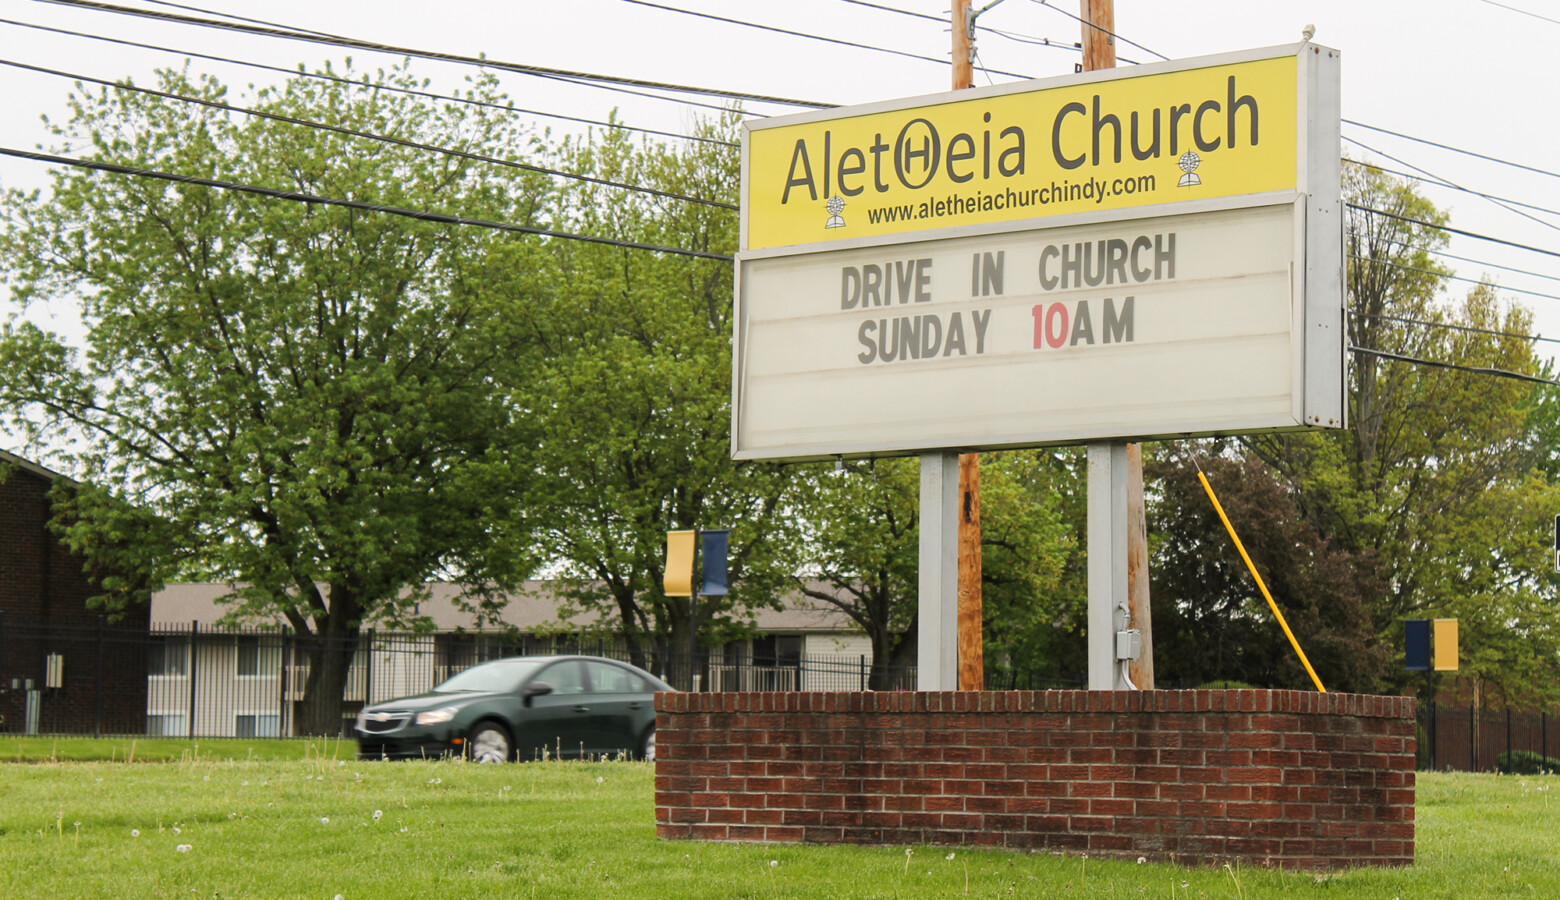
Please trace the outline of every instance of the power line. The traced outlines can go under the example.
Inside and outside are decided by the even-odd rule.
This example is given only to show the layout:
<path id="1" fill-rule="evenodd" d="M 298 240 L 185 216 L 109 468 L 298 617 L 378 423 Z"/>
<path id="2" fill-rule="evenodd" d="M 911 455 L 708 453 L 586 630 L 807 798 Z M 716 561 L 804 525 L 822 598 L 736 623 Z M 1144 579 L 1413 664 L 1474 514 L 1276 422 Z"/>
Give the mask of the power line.
<path id="1" fill-rule="evenodd" d="M 1522 216 L 1540 225 L 1556 230 L 1560 230 L 1559 226 L 1516 208 L 1502 200 L 1486 194 L 1459 186 L 1406 161 L 1364 144 L 1351 137 L 1344 136 L 1343 139 L 1408 167 L 1435 181 L 1458 190 L 1462 190 L 1488 200 L 1508 211 Z"/>
<path id="2" fill-rule="evenodd" d="M 1464 277 L 1411 266 L 1386 260 L 1373 258 L 1356 254 L 1348 254 L 1351 259 L 1378 265 L 1385 265 L 1401 270 L 1478 285 L 1486 285 L 1496 289 L 1503 289 L 1509 292 L 1547 299 L 1560 300 L 1560 295 L 1548 294 L 1534 291 L 1508 287 L 1503 288 L 1490 282 L 1481 280 Z"/>
<path id="3" fill-rule="evenodd" d="M 1030 1 L 1063 14 L 1087 26 L 1102 32 L 1115 39 L 1142 50 L 1162 60 L 1168 61 L 1169 57 L 1126 38 L 1099 25 L 1085 20 L 1077 15 L 1059 7 L 1053 5 L 1047 0 L 1032 0 Z"/>
<path id="4" fill-rule="evenodd" d="M 1522 9 L 1492 0 L 1482 0 L 1484 2 L 1497 7 L 1555 24 L 1560 24 L 1560 20 L 1541 15 L 1537 13 Z"/>
<path id="5" fill-rule="evenodd" d="M 1560 173 L 1546 170 L 1524 164 L 1487 155 L 1473 151 L 1402 133 L 1348 119 L 1341 119 L 1342 123 L 1434 147 L 1550 177 L 1560 178 Z"/>
<path id="6" fill-rule="evenodd" d="M 549 237 L 726 262 L 732 261 L 732 256 L 728 255 L 539 228 L 363 202 L 158 171 L 116 164 L 0 147 L 0 155 L 10 156 L 66 166 L 240 192 L 278 199 L 382 213 L 437 223 L 488 228 L 495 230 Z"/>
<path id="7" fill-rule="evenodd" d="M 1551 275 L 1457 255 L 1442 251 L 1419 247 L 1405 241 L 1389 238 L 1382 236 L 1375 239 L 1405 247 L 1419 249 L 1428 254 L 1481 266 L 1493 268 L 1552 281 L 1560 281 L 1560 276 Z M 1358 232 L 1348 232 L 1356 237 L 1363 236 Z"/>
<path id="8" fill-rule="evenodd" d="M 1560 386 L 1560 381 L 1553 380 L 1497 368 L 1469 366 L 1393 353 L 1350 345 L 1349 352 L 1414 364 L 1506 378 L 1527 382 L 1556 386 Z"/>
<path id="9" fill-rule="evenodd" d="M 1427 221 L 1351 203 L 1346 203 L 1347 208 L 1377 215 L 1450 233 L 1499 244 L 1550 256 L 1560 258 L 1560 252 L 1519 243 L 1482 234 L 1433 223 Z"/>
<path id="10" fill-rule="evenodd" d="M 840 0 L 846 3 L 898 14 L 905 16 L 936 22 L 942 25 L 949 25 L 948 20 L 937 16 L 887 6 L 862 0 Z"/>
<path id="11" fill-rule="evenodd" d="M 374 84 L 319 72 L 312 72 L 133 41 L 101 35 L 1 18 L 0 23 L 69 36 L 167 53 L 284 74 L 334 82 L 379 91 L 386 91 L 468 105 L 580 123 L 612 129 L 736 148 L 740 144 L 730 141 L 652 129 L 611 122 L 525 108 L 383 84 Z"/>
<path id="12" fill-rule="evenodd" d="M 340 36 L 207 19 L 154 10 L 141 9 L 88 0 L 33 0 L 38 2 L 111 13 L 298 41 L 324 44 L 406 57 L 414 57 L 488 68 L 599 86 L 627 86 L 722 98 L 802 107 L 823 108 L 835 105 L 787 98 L 575 71 L 395 46 Z M 647 94 L 665 100 L 677 99 Z M 675 102 L 693 103 L 686 99 Z"/>
<path id="13" fill-rule="evenodd" d="M 1560 343 L 1560 339 L 1543 337 L 1539 335 L 1531 335 L 1460 325 L 1379 314 L 1351 312 L 1348 314 L 1357 318 L 1368 318 L 1462 332 L 1514 338 L 1539 342 Z"/>
<path id="14" fill-rule="evenodd" d="M 837 45 L 880 52 L 946 66 L 952 63 L 948 60 L 924 56 L 903 51 L 797 31 L 670 6 L 645 0 L 620 0 L 625 3 L 669 12 L 786 35 L 824 42 Z M 1013 73 L 988 70 L 1004 76 L 1022 78 L 1027 77 Z"/>
<path id="15" fill-rule="evenodd" d="M 496 157 L 443 147 L 391 136 L 377 134 L 210 100 L 141 87 L 128 83 L 111 81 L 22 63 L 0 58 L 0 65 L 47 74 L 168 99 L 344 135 L 528 171 L 709 206 L 735 210 L 735 204 L 695 197 L 674 192 L 609 180 Z"/>
<path id="16" fill-rule="evenodd" d="M 1419 174 L 1397 170 L 1370 162 L 1365 162 L 1345 157 L 1342 162 L 1360 167 L 1371 168 L 1400 177 L 1427 183 L 1499 202 L 1560 216 L 1560 211 L 1490 194 L 1467 188 L 1445 180 L 1426 171 L 1373 148 L 1345 135 L 1343 139 L 1362 148 L 1402 164 L 1416 170 Z"/>
<path id="17" fill-rule="evenodd" d="M 275 22 L 247 17 L 226 12 L 172 2 L 168 0 L 143 0 L 147 3 L 220 17 L 226 19 L 277 28 L 286 28 L 290 27 Z M 292 30 L 330 37 L 336 36 L 325 32 L 294 26 Z"/>

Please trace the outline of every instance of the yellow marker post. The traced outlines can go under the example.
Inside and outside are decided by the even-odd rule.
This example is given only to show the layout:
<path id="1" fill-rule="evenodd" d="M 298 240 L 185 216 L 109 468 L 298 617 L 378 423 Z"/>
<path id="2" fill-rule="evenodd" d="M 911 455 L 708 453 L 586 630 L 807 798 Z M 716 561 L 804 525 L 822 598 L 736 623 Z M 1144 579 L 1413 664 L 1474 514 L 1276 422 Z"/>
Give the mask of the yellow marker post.
<path id="1" fill-rule="evenodd" d="M 1438 671 L 1456 671 L 1459 667 L 1459 635 L 1458 618 L 1440 618 L 1434 620 L 1434 669 Z"/>
<path id="2" fill-rule="evenodd" d="M 664 593 L 668 596 L 692 596 L 692 586 L 696 532 L 692 530 L 684 531 L 668 531 L 667 536 L 667 558 L 663 581 Z"/>
<path id="3" fill-rule="evenodd" d="M 1208 480 L 1199 467 L 1198 476 L 1200 481 L 1248 568 L 1297 655 L 1319 691 L 1325 693 L 1325 688 L 1307 658 L 1261 578 L 1217 498 Z M 1437 666 L 1439 669 L 1439 645 L 1437 651 Z"/>

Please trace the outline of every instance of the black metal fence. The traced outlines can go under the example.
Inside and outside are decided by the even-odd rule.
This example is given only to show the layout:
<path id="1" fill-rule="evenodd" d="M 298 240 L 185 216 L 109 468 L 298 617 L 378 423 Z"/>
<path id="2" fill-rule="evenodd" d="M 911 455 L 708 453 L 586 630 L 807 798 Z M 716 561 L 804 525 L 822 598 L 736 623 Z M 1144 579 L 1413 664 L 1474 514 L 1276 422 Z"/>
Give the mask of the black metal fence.
<path id="1" fill-rule="evenodd" d="M 311 653 L 341 653 L 350 656 L 343 694 L 343 734 L 360 708 L 368 704 L 427 691 L 450 676 L 485 660 L 519 655 L 577 653 L 634 662 L 680 689 L 698 691 L 855 691 L 873 689 L 914 690 L 915 670 L 872 666 L 867 656 L 755 652 L 745 645 L 730 645 L 689 656 L 652 651 L 633 653 L 613 641 L 571 636 L 476 633 L 415 634 L 366 632 L 345 646 L 325 647 L 285 630 L 215 629 L 195 623 L 155 626 L 149 632 L 97 623 L 61 626 L 9 621 L 0 616 L 0 733 L 123 734 L 188 737 L 288 737 L 298 735 L 297 719 L 311 665 Z"/>
<path id="2" fill-rule="evenodd" d="M 1420 769 L 1440 771 L 1530 771 L 1536 768 L 1559 770 L 1553 763 L 1560 754 L 1560 721 L 1546 713 L 1533 713 L 1499 709 L 1482 709 L 1471 706 L 1453 707 L 1424 704 L 1419 708 L 1417 726 L 1417 761 Z"/>

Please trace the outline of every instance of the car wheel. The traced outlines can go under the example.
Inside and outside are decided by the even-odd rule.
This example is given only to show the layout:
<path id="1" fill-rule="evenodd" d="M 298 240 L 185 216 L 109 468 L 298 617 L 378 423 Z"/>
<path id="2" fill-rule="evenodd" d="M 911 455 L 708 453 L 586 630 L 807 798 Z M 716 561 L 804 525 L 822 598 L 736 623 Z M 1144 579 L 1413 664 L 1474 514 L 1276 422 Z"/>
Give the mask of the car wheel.
<path id="1" fill-rule="evenodd" d="M 647 761 L 655 761 L 656 744 L 655 731 L 653 726 L 645 734 L 641 741 L 641 748 L 640 759 Z"/>
<path id="2" fill-rule="evenodd" d="M 508 732 L 500 725 L 490 722 L 485 722 L 478 725 L 467 738 L 467 755 L 473 762 L 484 763 L 500 763 L 509 761 L 512 756 L 511 741 Z"/>

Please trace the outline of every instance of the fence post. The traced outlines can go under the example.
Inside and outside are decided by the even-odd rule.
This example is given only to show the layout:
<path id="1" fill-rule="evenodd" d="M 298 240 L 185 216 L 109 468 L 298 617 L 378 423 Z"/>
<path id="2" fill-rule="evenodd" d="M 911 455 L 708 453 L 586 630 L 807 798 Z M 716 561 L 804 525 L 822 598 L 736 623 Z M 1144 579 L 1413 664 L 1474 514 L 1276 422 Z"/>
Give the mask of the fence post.
<path id="1" fill-rule="evenodd" d="M 101 723 L 104 683 L 104 638 L 105 618 L 102 614 L 97 617 L 96 638 L 96 664 L 93 712 L 93 735 L 95 739 L 101 737 Z"/>
<path id="2" fill-rule="evenodd" d="M 1512 760 L 1511 754 L 1512 752 L 1512 721 L 1511 710 L 1508 704 L 1505 711 L 1506 715 L 1506 754 L 1509 766 Z"/>
<path id="3" fill-rule="evenodd" d="M 364 693 L 363 706 L 365 707 L 372 703 L 373 663 L 375 636 L 375 629 L 370 628 L 368 632 L 367 649 L 364 668 Z"/>
<path id="4" fill-rule="evenodd" d="M 1475 705 L 1470 703 L 1469 708 L 1470 763 L 1469 771 L 1474 772 L 1478 772 L 1477 745 L 1477 723 L 1475 719 Z"/>
<path id="5" fill-rule="evenodd" d="M 861 655 L 859 659 L 860 679 L 860 691 L 867 691 L 867 677 L 865 655 Z"/>
<path id="6" fill-rule="evenodd" d="M 1541 746 L 1542 748 L 1541 755 L 1544 759 L 1542 765 L 1547 768 L 1548 764 L 1547 739 L 1547 714 L 1541 711 L 1540 716 Z M 4 622 L 1 618 L 0 622 Z"/>
<path id="7" fill-rule="evenodd" d="M 189 658 L 187 670 L 189 682 L 188 705 L 187 738 L 193 739 L 195 730 L 197 690 L 197 666 L 198 650 L 196 637 L 199 629 L 199 619 L 192 620 L 191 629 L 187 643 Z"/>

